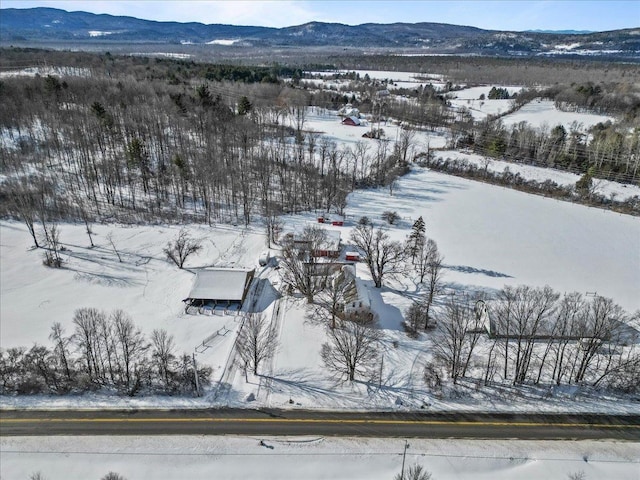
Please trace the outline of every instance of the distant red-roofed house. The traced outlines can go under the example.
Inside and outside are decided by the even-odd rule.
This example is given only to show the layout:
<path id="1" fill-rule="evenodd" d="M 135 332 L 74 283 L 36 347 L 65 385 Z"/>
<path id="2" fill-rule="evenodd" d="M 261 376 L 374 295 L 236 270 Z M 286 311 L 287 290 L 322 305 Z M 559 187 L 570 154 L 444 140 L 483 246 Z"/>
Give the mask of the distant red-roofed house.
<path id="1" fill-rule="evenodd" d="M 360 126 L 361 125 L 361 121 L 357 117 L 351 116 L 343 119 L 341 123 L 344 125 L 356 126 Z"/>

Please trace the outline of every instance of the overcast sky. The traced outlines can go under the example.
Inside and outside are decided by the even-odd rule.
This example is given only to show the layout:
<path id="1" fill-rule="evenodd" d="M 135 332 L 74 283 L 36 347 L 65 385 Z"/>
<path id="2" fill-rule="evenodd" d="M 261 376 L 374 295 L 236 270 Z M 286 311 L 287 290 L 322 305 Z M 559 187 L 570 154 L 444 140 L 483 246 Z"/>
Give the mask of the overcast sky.
<path id="1" fill-rule="evenodd" d="M 337 22 L 352 25 L 371 22 L 380 23 L 407 22 L 434 22 L 473 26 L 486 29 L 521 31 L 534 29 L 603 31 L 616 29 L 640 27 L 640 1 L 636 0 L 515 0 L 487 1 L 477 0 L 455 1 L 433 0 L 274 0 L 194 0 L 172 1 L 140 0 L 136 1 L 100 0 L 1 0 L 2 8 L 26 8 L 45 6 L 67 10 L 130 16 L 152 20 L 167 21 L 213 23 L 278 27 L 297 25 L 312 21 Z"/>

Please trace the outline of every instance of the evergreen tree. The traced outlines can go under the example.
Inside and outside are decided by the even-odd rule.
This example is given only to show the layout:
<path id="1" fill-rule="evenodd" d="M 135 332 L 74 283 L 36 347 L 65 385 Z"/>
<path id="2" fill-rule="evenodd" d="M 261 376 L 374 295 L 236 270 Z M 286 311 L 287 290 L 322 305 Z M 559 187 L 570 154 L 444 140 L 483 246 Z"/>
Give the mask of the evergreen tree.
<path id="1" fill-rule="evenodd" d="M 242 96 L 239 101 L 238 104 L 238 115 L 245 115 L 251 111 L 252 109 L 252 105 L 250 101 L 247 96 Z"/>
<path id="2" fill-rule="evenodd" d="M 575 187 L 577 192 L 582 195 L 585 196 L 590 195 L 593 184 L 593 176 L 596 170 L 591 166 L 587 171 L 576 183 Z"/>
<path id="3" fill-rule="evenodd" d="M 413 224 L 411 232 L 408 237 L 407 242 L 407 252 L 411 257 L 413 263 L 415 263 L 415 259 L 418 254 L 421 250 L 425 242 L 426 238 L 425 235 L 426 225 L 421 215 Z"/>

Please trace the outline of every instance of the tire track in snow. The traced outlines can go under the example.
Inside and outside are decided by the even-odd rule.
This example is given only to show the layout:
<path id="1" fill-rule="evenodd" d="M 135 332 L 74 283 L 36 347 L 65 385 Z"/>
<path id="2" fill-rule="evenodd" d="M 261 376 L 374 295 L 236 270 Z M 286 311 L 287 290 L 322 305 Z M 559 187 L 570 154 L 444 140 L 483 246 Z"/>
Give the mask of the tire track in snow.
<path id="1" fill-rule="evenodd" d="M 237 342 L 239 334 L 244 326 L 245 317 L 243 315 L 242 323 L 239 327 L 228 357 L 224 367 L 223 373 L 216 388 L 213 399 L 219 401 L 223 398 L 228 405 L 229 398 L 239 365 L 239 355 L 237 349 Z M 257 303 L 263 292 L 265 280 L 261 278 L 265 269 L 262 269 L 254 279 L 255 283 L 250 292 L 246 301 L 251 305 L 249 311 L 254 311 Z"/>
<path id="2" fill-rule="evenodd" d="M 270 406 L 270 398 L 272 390 L 273 380 L 273 374 L 275 370 L 276 362 L 276 352 L 274 351 L 270 357 L 268 362 L 267 373 L 261 376 L 257 394 L 257 399 L 264 388 L 265 394 L 264 404 L 268 407 Z M 276 333 L 274 336 L 276 344 L 281 336 L 283 325 L 283 311 L 287 309 L 282 307 L 282 299 L 278 298 L 272 314 L 271 325 L 271 331 Z"/>

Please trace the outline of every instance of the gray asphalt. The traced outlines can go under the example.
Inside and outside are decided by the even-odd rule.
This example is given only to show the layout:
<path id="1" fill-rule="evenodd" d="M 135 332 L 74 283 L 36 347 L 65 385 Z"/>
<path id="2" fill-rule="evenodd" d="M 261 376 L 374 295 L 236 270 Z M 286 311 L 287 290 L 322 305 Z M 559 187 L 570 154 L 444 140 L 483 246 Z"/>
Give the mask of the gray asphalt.
<path id="1" fill-rule="evenodd" d="M 72 411 L 0 410 L 0 436 L 99 435 L 240 435 L 285 436 L 307 435 L 320 436 L 432 438 L 519 439 L 543 440 L 592 439 L 605 439 L 640 441 L 640 415 L 564 415 L 449 413 L 335 412 L 268 410 L 213 409 L 207 410 Z"/>

